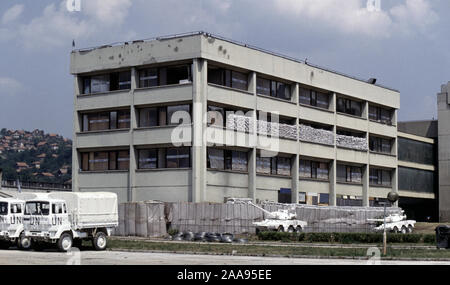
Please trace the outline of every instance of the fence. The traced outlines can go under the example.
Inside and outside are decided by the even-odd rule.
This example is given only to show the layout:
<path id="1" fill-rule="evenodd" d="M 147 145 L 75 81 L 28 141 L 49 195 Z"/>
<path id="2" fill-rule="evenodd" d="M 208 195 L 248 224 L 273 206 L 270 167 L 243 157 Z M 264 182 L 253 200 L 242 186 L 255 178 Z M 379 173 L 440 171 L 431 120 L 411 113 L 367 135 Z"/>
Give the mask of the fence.
<path id="1" fill-rule="evenodd" d="M 125 236 L 159 237 L 167 235 L 167 229 L 175 229 L 181 231 L 230 233 L 236 234 L 255 233 L 256 228 L 252 223 L 266 219 L 269 215 L 249 204 L 225 204 L 180 202 L 176 203 L 148 202 L 139 202 L 119 204 L 119 227 L 115 234 Z M 305 232 L 372 232 L 374 223 L 368 223 L 367 219 L 382 218 L 383 214 L 383 208 L 351 207 L 329 207 L 298 205 L 290 205 L 274 203 L 266 203 L 261 206 L 271 212 L 280 209 L 287 209 L 297 214 L 297 219 L 308 222 Z M 387 208 L 388 214 L 400 212 L 401 208 Z"/>
<path id="2" fill-rule="evenodd" d="M 54 183 L 38 182 L 20 182 L 20 187 L 24 189 L 52 190 L 67 191 L 71 191 L 73 186 L 69 183 L 65 184 Z M 17 180 L 2 180 L 1 182 L 1 186 L 7 188 L 18 188 L 18 184 Z"/>

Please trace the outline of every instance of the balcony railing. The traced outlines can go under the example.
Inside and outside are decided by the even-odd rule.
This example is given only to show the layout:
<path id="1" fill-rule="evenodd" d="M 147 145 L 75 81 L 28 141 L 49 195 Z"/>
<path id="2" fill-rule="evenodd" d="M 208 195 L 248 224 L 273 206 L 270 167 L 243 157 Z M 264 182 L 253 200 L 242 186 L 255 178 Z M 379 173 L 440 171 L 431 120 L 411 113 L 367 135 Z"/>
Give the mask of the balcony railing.
<path id="1" fill-rule="evenodd" d="M 39 182 L 20 182 L 20 187 L 23 189 L 31 189 L 48 190 L 67 191 L 71 191 L 72 189 L 72 184 L 68 183 L 68 184 L 53 183 Z M 4 180 L 2 181 L 1 182 L 1 186 L 7 188 L 18 188 L 18 181 L 16 180 Z"/>

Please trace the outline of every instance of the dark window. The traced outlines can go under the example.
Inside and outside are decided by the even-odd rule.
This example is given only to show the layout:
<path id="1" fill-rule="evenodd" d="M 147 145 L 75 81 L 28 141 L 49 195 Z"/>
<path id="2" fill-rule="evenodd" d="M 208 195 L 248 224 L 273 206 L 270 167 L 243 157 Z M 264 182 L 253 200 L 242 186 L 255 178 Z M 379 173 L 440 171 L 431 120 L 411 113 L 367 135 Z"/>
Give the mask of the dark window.
<path id="1" fill-rule="evenodd" d="M 207 161 L 208 165 L 207 167 L 211 169 L 222 170 L 226 169 L 225 168 L 224 161 L 224 150 L 220 149 L 210 148 L 209 147 L 207 151 L 208 153 L 208 159 Z"/>
<path id="2" fill-rule="evenodd" d="M 432 144 L 413 140 L 400 137 L 398 137 L 398 160 L 412 162 L 422 164 L 434 165 L 436 162 L 435 146 Z"/>
<path id="3" fill-rule="evenodd" d="M 371 136 L 369 138 L 369 147 L 371 151 L 385 153 L 391 153 L 392 145 L 392 139 L 387 139 Z"/>
<path id="4" fill-rule="evenodd" d="M 7 215 L 8 213 L 8 203 L 6 202 L 0 202 L 0 215 Z"/>
<path id="5" fill-rule="evenodd" d="M 319 194 L 319 204 L 329 204 L 329 194 Z"/>
<path id="6" fill-rule="evenodd" d="M 434 172 L 410 168 L 398 167 L 398 173 L 399 183 L 398 187 L 400 190 L 417 192 L 424 193 L 435 193 L 436 181 L 437 177 L 436 177 Z"/>
<path id="7" fill-rule="evenodd" d="M 375 121 L 386 124 L 392 124 L 392 117 L 393 111 L 389 109 L 387 109 L 380 107 L 369 105 L 369 119 Z"/>
<path id="8" fill-rule="evenodd" d="M 138 157 L 139 155 L 139 163 L 138 168 L 141 169 L 154 169 L 158 168 L 158 149 L 152 149 L 148 150 L 139 150 Z"/>
<path id="9" fill-rule="evenodd" d="M 337 181 L 340 182 L 344 182 L 361 183 L 362 181 L 362 168 L 360 167 L 337 164 Z"/>
<path id="10" fill-rule="evenodd" d="M 91 131 L 99 131 L 113 129 L 125 129 L 130 128 L 130 111 L 126 110 L 119 111 L 112 111 L 108 112 L 96 113 L 83 114 L 82 118 L 83 120 L 82 125 L 83 127 L 82 132 Z"/>
<path id="11" fill-rule="evenodd" d="M 338 97 L 337 100 L 337 112 L 345 113 L 348 114 L 361 117 L 362 113 L 362 103 L 357 101 L 354 101 L 349 99 Z"/>
<path id="12" fill-rule="evenodd" d="M 110 76 L 110 90 L 108 91 L 121 90 L 126 90 L 131 89 L 131 71 L 123 71 L 125 72 L 120 72 L 112 73 L 108 76 Z"/>
<path id="13" fill-rule="evenodd" d="M 81 171 L 96 171 L 119 170 L 129 170 L 129 150 L 123 151 L 113 151 L 91 152 L 85 152 L 81 153 Z"/>
<path id="14" fill-rule="evenodd" d="M 314 161 L 306 160 L 300 160 L 300 166 L 299 170 L 300 172 L 299 174 L 301 178 L 309 178 L 323 180 L 328 180 L 329 178 L 329 163 L 323 162 Z"/>
<path id="15" fill-rule="evenodd" d="M 211 66 L 208 69 L 208 83 L 211 83 L 228 87 L 248 91 L 248 74 L 217 67 Z"/>
<path id="16" fill-rule="evenodd" d="M 166 151 L 166 167 L 169 168 L 189 168 L 190 166 L 190 148 L 182 147 L 178 148 L 167 148 Z"/>
<path id="17" fill-rule="evenodd" d="M 168 106 L 167 109 L 167 123 L 170 125 L 178 125 L 182 123 L 189 123 L 185 121 L 190 117 L 190 105 L 178 105 L 176 106 Z M 175 113 L 175 117 L 173 117 L 174 115 Z"/>
<path id="18" fill-rule="evenodd" d="M 320 108 L 327 109 L 329 108 L 329 95 L 325 93 L 313 90 L 301 88 L 300 91 L 300 96 L 299 101 L 301 104 L 305 104 L 318 107 Z"/>
<path id="19" fill-rule="evenodd" d="M 257 94 L 270 96 L 285 100 L 290 100 L 291 98 L 291 92 L 290 85 L 288 84 L 272 80 L 257 77 Z"/>
<path id="20" fill-rule="evenodd" d="M 191 70 L 191 64 L 184 64 L 186 65 L 168 66 L 166 67 L 150 68 L 139 70 L 139 86 L 140 88 L 160 86 L 186 83 L 192 81 Z"/>
<path id="21" fill-rule="evenodd" d="M 392 172 L 388 170 L 378 169 L 374 168 L 370 168 L 369 173 L 369 180 L 371 185 L 378 185 L 382 186 L 391 187 L 392 186 L 391 182 L 392 178 L 391 175 Z"/>
<path id="22" fill-rule="evenodd" d="M 139 127 L 151 127 L 158 126 L 158 120 L 159 116 L 158 107 L 154 107 L 152 108 L 147 108 L 139 109 L 138 114 L 139 112 Z"/>
<path id="23" fill-rule="evenodd" d="M 289 189 L 281 188 L 278 193 L 278 202 L 281 203 L 292 203 L 292 194 L 291 189 Z"/>
<path id="24" fill-rule="evenodd" d="M 288 176 L 292 175 L 291 174 L 291 158 L 276 156 L 278 157 L 260 157 L 260 155 L 258 155 L 256 159 L 257 169 L 257 173 L 277 175 Z"/>

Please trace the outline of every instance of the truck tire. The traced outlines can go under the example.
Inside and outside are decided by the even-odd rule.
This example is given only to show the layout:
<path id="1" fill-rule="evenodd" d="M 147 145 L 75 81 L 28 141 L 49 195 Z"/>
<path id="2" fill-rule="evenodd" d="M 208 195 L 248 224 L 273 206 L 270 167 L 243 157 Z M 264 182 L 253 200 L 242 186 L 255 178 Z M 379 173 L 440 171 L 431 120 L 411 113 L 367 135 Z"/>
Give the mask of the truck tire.
<path id="1" fill-rule="evenodd" d="M 73 242 L 73 239 L 71 234 L 67 233 L 63 233 L 60 237 L 57 243 L 57 244 L 59 251 L 64 252 L 66 252 L 70 250 L 72 246 Z"/>
<path id="2" fill-rule="evenodd" d="M 277 230 L 279 232 L 284 232 L 284 227 L 281 225 L 280 225 Z"/>
<path id="3" fill-rule="evenodd" d="M 289 226 L 288 231 L 290 233 L 294 233 L 295 231 L 293 226 Z"/>
<path id="4" fill-rule="evenodd" d="M 94 246 L 95 250 L 100 251 L 105 250 L 107 246 L 107 238 L 105 233 L 100 231 L 96 233 L 92 240 L 93 248 Z"/>
<path id="5" fill-rule="evenodd" d="M 301 233 L 302 231 L 302 227 L 301 226 L 297 226 L 295 230 L 296 233 Z"/>
<path id="6" fill-rule="evenodd" d="M 32 239 L 29 237 L 25 236 L 25 234 L 26 233 L 22 232 L 18 240 L 18 247 L 23 250 L 30 250 L 32 247 Z"/>

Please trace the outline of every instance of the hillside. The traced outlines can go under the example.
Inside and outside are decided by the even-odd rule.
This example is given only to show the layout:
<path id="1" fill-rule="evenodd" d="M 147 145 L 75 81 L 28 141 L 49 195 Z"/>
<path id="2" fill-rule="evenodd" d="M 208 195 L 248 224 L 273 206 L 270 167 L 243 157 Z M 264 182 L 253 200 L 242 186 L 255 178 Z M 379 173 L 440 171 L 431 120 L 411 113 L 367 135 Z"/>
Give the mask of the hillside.
<path id="1" fill-rule="evenodd" d="M 35 130 L 31 132 L 20 130 L 8 130 L 4 128 L 0 130 L 0 167 L 3 171 L 3 180 L 15 180 L 19 179 L 24 182 L 40 182 L 63 183 L 70 182 L 71 176 L 72 141 L 56 134 L 47 134 L 40 130 Z"/>

